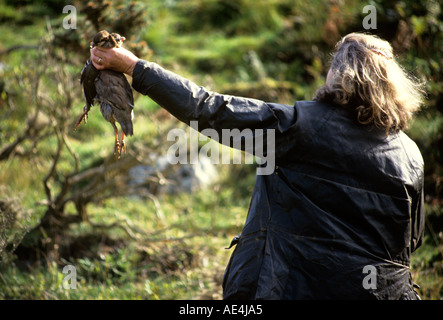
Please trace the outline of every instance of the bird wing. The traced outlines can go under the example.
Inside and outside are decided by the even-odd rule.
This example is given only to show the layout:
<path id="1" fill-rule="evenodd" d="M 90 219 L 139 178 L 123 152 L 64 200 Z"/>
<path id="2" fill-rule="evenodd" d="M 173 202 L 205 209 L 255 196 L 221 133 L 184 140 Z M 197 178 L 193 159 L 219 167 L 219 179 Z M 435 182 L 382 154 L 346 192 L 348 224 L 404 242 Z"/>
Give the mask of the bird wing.
<path id="1" fill-rule="evenodd" d="M 90 59 L 89 59 L 82 70 L 81 75 L 80 83 L 82 84 L 84 97 L 85 97 L 86 105 L 88 108 L 94 104 L 94 100 L 97 95 L 95 84 L 95 80 L 97 77 L 100 71 L 95 68 L 92 63 Z"/>
<path id="2" fill-rule="evenodd" d="M 133 133 L 132 118 L 134 105 L 134 101 L 132 89 L 124 74 L 110 70 L 102 70 L 97 78 L 96 87 L 98 97 L 101 102 L 110 105 L 113 109 L 114 116 L 122 127 L 122 129 L 126 135 L 132 135 Z"/>
<path id="3" fill-rule="evenodd" d="M 121 110 L 131 110 L 134 106 L 134 100 L 133 96 L 132 89 L 124 74 L 110 70 L 102 70 L 97 80 L 96 87 L 97 93 L 101 100 L 106 102 Z"/>

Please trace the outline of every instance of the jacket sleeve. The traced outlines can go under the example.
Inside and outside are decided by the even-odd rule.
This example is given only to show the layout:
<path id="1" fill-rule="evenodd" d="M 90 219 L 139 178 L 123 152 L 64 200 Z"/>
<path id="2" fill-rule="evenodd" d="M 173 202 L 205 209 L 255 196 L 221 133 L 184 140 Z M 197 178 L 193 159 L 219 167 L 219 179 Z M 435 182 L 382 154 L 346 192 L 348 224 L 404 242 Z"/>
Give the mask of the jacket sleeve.
<path id="1" fill-rule="evenodd" d="M 296 119 L 296 112 L 294 106 L 272 103 L 266 103 L 260 100 L 220 94 L 213 92 L 161 67 L 155 63 L 139 60 L 136 65 L 133 72 L 133 88 L 142 94 L 147 95 L 179 120 L 189 125 L 191 121 L 198 121 L 198 131 L 209 128 L 215 129 L 219 134 L 224 129 L 236 129 L 240 130 L 247 129 L 275 129 L 277 134 L 282 133 L 292 126 Z"/>

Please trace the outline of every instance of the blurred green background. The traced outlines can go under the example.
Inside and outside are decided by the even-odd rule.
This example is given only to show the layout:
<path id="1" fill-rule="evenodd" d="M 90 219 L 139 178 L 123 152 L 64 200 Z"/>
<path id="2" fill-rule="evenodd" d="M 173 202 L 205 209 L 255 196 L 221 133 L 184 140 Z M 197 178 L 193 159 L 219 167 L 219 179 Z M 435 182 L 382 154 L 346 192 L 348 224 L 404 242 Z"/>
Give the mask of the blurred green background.
<path id="1" fill-rule="evenodd" d="M 165 168 L 161 161 L 172 142 L 165 140 L 170 128 L 187 129 L 146 97 L 136 94 L 134 126 L 135 136 L 126 139 L 128 151 L 118 162 L 113 155 L 113 130 L 94 107 L 90 113 L 88 123 L 73 131 L 73 126 L 83 107 L 83 98 L 79 81 L 81 69 L 89 55 L 89 43 L 96 31 L 105 29 L 120 33 L 128 39 L 124 45 L 142 58 L 151 60 L 214 91 L 289 104 L 297 100 L 310 100 L 316 89 L 324 83 L 331 51 L 340 37 L 355 31 L 372 33 L 390 41 L 398 59 L 409 72 L 427 83 L 427 103 L 407 132 L 417 143 L 425 159 L 426 231 L 424 243 L 413 256 L 412 273 L 422 299 L 441 299 L 443 295 L 443 73 L 443 14 L 441 1 L 358 1 L 354 0 L 304 1 L 274 0 L 197 0 L 111 1 L 0 1 L 0 299 L 220 299 L 222 275 L 232 251 L 225 250 L 233 236 L 241 232 L 255 180 L 255 164 L 219 165 L 183 173 L 179 167 Z M 365 30 L 362 24 L 366 4 L 376 7 L 377 29 Z M 74 265 L 76 272 L 76 289 L 66 289 L 65 265 Z M 64 5 L 75 5 L 76 20 L 66 19 L 73 11 L 63 13 Z M 188 177 L 195 178 L 191 187 L 181 185 Z M 210 170 L 217 172 L 211 180 L 202 180 L 199 174 L 208 178 Z M 63 22 L 77 25 L 75 29 L 63 29 Z"/>

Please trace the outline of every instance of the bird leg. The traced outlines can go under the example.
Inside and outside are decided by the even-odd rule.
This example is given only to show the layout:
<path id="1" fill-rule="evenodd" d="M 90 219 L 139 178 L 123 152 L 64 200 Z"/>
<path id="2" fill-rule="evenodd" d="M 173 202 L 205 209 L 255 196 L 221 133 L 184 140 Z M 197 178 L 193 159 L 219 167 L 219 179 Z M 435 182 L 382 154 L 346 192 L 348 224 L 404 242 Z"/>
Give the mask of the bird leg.
<path id="1" fill-rule="evenodd" d="M 87 119 L 88 113 L 90 110 L 91 109 L 86 106 L 83 108 L 83 112 L 76 122 L 74 127 L 74 131 L 76 131 L 77 127 L 79 126 L 82 121 L 83 120 L 85 124 L 87 123 Z"/>
<path id="2" fill-rule="evenodd" d="M 118 137 L 118 129 L 115 123 L 111 122 L 112 126 L 114 127 L 115 135 L 115 139 L 114 154 L 117 155 L 118 159 L 120 158 L 121 150 L 121 146 Z"/>
<path id="3" fill-rule="evenodd" d="M 126 149 L 125 140 L 124 141 L 125 135 L 123 131 L 122 132 L 122 136 L 121 143 L 120 154 L 122 149 L 124 152 L 125 153 L 126 153 Z"/>

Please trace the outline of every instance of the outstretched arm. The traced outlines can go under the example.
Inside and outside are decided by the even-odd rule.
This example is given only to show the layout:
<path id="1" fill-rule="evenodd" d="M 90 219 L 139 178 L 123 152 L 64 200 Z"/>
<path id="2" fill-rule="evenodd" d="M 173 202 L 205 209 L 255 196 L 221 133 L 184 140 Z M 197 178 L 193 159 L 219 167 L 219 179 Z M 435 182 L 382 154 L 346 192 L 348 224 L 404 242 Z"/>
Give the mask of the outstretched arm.
<path id="1" fill-rule="evenodd" d="M 247 128 L 253 129 L 258 128 L 268 128 L 283 129 L 289 123 L 278 123 L 280 115 L 287 119 L 280 119 L 285 122 L 294 120 L 293 107 L 274 104 L 269 104 L 259 100 L 247 98 L 224 95 L 209 91 L 178 75 L 162 68 L 157 64 L 141 60 L 128 50 L 122 47 L 107 49 L 95 46 L 91 51 L 91 59 L 93 64 L 98 70 L 109 69 L 125 73 L 133 77 L 133 88 L 143 94 L 148 95 L 161 106 L 182 121 L 189 124 L 190 120 L 198 120 L 202 128 L 211 127 L 216 129 L 227 128 L 236 128 L 240 129 Z M 101 57 L 101 64 L 97 63 Z"/>
<path id="2" fill-rule="evenodd" d="M 155 63 L 139 60 L 134 69 L 132 86 L 139 92 L 151 98 L 177 118 L 187 124 L 191 121 L 198 121 L 199 129 L 212 128 L 218 131 L 225 129 L 275 129 L 277 134 L 288 130 L 294 123 L 296 119 L 296 112 L 294 106 L 285 105 L 276 103 L 268 103 L 257 99 L 221 94 L 206 89 L 185 78 L 163 68 Z"/>
<path id="3" fill-rule="evenodd" d="M 251 129 L 255 135 L 256 129 L 263 129 L 266 136 L 267 129 L 274 130 L 277 144 L 282 137 L 281 133 L 287 131 L 295 124 L 297 116 L 295 107 L 276 103 L 268 103 L 255 99 L 221 94 L 207 90 L 191 81 L 163 68 L 157 64 L 139 59 L 126 49 L 120 48 L 105 49 L 96 48 L 91 50 L 91 56 L 94 66 L 99 69 L 110 68 L 131 75 L 133 79 L 132 85 L 134 89 L 143 94 L 148 96 L 178 119 L 188 124 L 192 121 L 198 121 L 198 130 L 201 131 L 207 128 L 215 129 L 220 135 L 223 129 L 233 129 L 238 130 Z M 102 58 L 102 64 L 98 65 L 98 57 Z"/>

